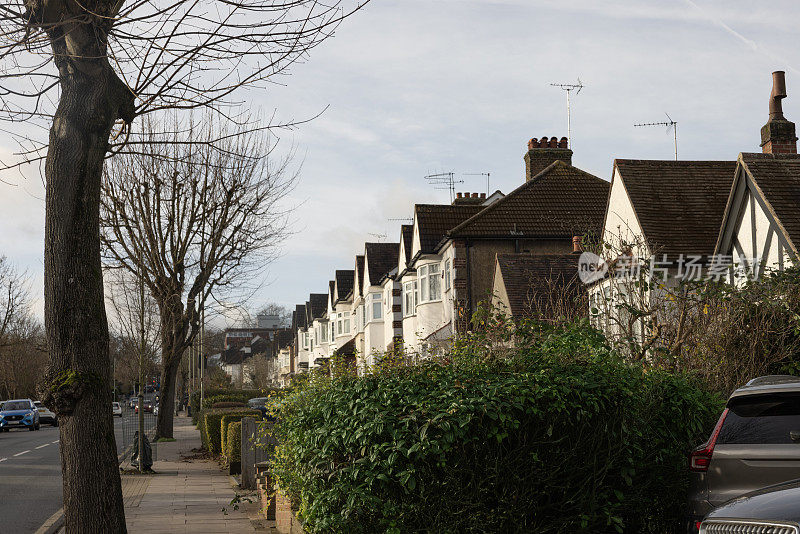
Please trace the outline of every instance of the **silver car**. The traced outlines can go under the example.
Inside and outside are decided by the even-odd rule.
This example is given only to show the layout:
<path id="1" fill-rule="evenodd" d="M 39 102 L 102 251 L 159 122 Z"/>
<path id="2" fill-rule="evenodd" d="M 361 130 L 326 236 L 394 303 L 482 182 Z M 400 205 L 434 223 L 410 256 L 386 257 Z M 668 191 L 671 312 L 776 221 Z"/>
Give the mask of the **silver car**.
<path id="1" fill-rule="evenodd" d="M 697 532 L 701 520 L 714 509 L 733 499 L 765 487 L 800 478 L 800 377 L 780 375 L 756 378 L 732 394 L 709 440 L 691 453 L 692 489 L 690 495 L 690 532 Z"/>
<path id="2" fill-rule="evenodd" d="M 771 534 L 800 534 L 800 480 L 758 490 L 737 498 L 713 511 L 701 524 L 700 534 L 734 534 L 738 533 Z"/>

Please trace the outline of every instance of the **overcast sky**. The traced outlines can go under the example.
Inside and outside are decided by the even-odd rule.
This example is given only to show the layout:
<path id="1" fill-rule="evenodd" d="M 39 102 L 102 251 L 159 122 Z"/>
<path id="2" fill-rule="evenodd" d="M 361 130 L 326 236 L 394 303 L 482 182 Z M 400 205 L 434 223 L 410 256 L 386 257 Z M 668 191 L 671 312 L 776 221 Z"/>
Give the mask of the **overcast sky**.
<path id="1" fill-rule="evenodd" d="M 370 234 L 385 234 L 397 241 L 400 222 L 387 220 L 412 216 L 413 203 L 446 203 L 450 194 L 425 185 L 425 174 L 454 171 L 461 191 L 486 191 L 485 178 L 467 174 L 491 172 L 491 190 L 510 191 L 524 182 L 523 156 L 530 137 L 566 135 L 565 95 L 549 83 L 582 80 L 586 88 L 572 100 L 573 165 L 609 180 L 614 158 L 672 159 L 672 135 L 663 128 L 633 128 L 634 123 L 666 120 L 665 112 L 678 122 L 679 159 L 735 159 L 739 152 L 759 151 L 759 128 L 766 122 L 772 70 L 787 70 L 788 99 L 783 104 L 788 119 L 800 121 L 800 49 L 797 45 L 800 5 L 794 0 L 759 2 L 738 0 L 375 0 L 349 21 L 278 85 L 252 95 L 254 110 L 276 114 L 277 120 L 306 119 L 328 107 L 322 116 L 296 130 L 278 132 L 280 150 L 295 150 L 302 177 L 291 199 L 295 234 L 284 244 L 281 257 L 271 264 L 253 304 L 271 301 L 293 306 L 306 300 L 309 292 L 325 292 L 335 269 L 351 269 L 365 241 L 379 240 Z M 40 179 L 1 175 L 15 186 L 0 184 L 0 252 L 31 273 L 37 313 L 41 315 L 44 203 Z M 0 133 L 0 155 L 15 148 L 11 140 Z"/>

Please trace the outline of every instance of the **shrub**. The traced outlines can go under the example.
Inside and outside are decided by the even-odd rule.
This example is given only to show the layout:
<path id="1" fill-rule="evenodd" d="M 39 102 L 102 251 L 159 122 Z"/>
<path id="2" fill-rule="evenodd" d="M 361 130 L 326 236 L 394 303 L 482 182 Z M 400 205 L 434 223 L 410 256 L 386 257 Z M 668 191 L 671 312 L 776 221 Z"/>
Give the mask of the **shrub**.
<path id="1" fill-rule="evenodd" d="M 204 428 L 203 437 L 204 435 L 204 445 L 208 451 L 214 454 L 222 454 L 222 447 L 221 422 L 223 417 L 227 415 L 232 415 L 247 416 L 260 417 L 260 413 L 256 410 L 245 410 L 234 408 L 229 408 L 225 409 L 216 409 L 204 410 L 203 414 Z"/>
<path id="2" fill-rule="evenodd" d="M 200 402 L 200 393 L 199 389 L 193 392 L 189 401 L 192 413 L 192 419 L 194 424 L 203 423 L 199 413 L 204 409 L 212 408 L 213 402 L 232 401 L 245 403 L 252 398 L 266 396 L 268 391 L 253 389 L 234 390 L 230 389 L 209 388 L 204 390 L 204 405 L 201 409 Z M 225 396 L 230 398 L 221 398 L 213 400 L 211 399 L 221 396 Z"/>
<path id="3" fill-rule="evenodd" d="M 221 419 L 221 443 L 224 445 L 227 441 L 227 430 L 230 423 L 240 421 L 244 417 L 253 417 L 258 421 L 261 417 L 261 412 L 254 410 L 249 410 L 247 414 L 239 412 L 240 413 L 225 414 Z"/>
<path id="4" fill-rule="evenodd" d="M 210 407 L 214 409 L 225 408 L 239 408 L 248 406 L 244 403 L 240 402 L 216 402 Z"/>
<path id="5" fill-rule="evenodd" d="M 286 397 L 275 430 L 280 441 L 273 469 L 279 483 L 300 505 L 300 513 L 309 532 L 677 532 L 680 528 L 689 475 L 685 453 L 704 440 L 719 414 L 722 402 L 685 377 L 618 361 L 594 330 L 581 326 L 543 333 L 537 343 L 501 359 L 475 358 L 475 346 L 464 348 L 469 357 L 451 354 L 449 364 L 434 361 L 359 378 L 316 379 Z"/>
<path id="6" fill-rule="evenodd" d="M 229 465 L 241 462 L 241 421 L 234 421 L 229 423 L 226 432 L 225 453 L 224 453 L 226 461 Z"/>

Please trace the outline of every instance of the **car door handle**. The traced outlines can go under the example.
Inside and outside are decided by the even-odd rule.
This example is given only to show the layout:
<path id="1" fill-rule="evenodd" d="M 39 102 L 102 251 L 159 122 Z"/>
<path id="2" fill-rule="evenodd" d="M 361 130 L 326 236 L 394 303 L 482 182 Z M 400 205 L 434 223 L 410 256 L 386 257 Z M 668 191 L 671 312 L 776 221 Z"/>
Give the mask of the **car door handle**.
<path id="1" fill-rule="evenodd" d="M 800 431 L 790 431 L 790 436 L 793 442 L 800 442 Z"/>

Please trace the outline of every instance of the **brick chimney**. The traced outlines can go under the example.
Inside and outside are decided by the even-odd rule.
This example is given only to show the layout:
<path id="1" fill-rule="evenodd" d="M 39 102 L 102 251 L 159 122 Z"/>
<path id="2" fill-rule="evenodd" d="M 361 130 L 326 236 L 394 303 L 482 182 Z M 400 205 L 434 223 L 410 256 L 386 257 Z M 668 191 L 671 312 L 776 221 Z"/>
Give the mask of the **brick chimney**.
<path id="1" fill-rule="evenodd" d="M 568 141 L 566 137 L 562 137 L 559 141 L 556 137 L 547 138 L 546 136 L 540 139 L 534 138 L 528 142 L 528 151 L 524 157 L 526 169 L 526 182 L 530 180 L 555 161 L 561 161 L 571 165 L 573 152 L 568 147 Z"/>
<path id="2" fill-rule="evenodd" d="M 452 203 L 452 205 L 479 205 L 486 201 L 486 193 L 468 192 L 457 192 L 455 198 Z"/>
<path id="3" fill-rule="evenodd" d="M 769 120 L 761 129 L 761 141 L 762 152 L 766 154 L 797 154 L 797 140 L 795 124 L 784 117 L 782 109 L 782 99 L 787 97 L 784 71 L 777 71 L 772 73 L 773 79 L 773 87 L 770 97 L 769 112 Z"/>

